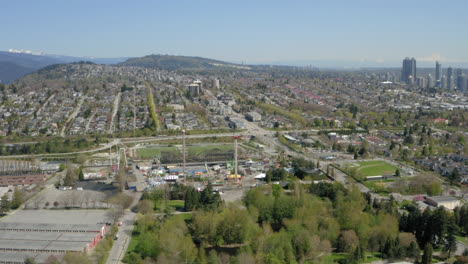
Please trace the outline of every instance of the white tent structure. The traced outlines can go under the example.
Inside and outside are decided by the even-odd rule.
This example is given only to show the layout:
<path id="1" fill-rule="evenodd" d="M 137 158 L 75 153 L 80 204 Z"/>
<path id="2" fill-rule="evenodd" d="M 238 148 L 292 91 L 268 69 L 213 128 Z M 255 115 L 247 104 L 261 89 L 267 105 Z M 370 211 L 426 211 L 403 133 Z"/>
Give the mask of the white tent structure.
<path id="1" fill-rule="evenodd" d="M 265 173 L 261 173 L 256 176 L 254 178 L 258 180 L 261 180 L 266 178 L 266 174 Z"/>

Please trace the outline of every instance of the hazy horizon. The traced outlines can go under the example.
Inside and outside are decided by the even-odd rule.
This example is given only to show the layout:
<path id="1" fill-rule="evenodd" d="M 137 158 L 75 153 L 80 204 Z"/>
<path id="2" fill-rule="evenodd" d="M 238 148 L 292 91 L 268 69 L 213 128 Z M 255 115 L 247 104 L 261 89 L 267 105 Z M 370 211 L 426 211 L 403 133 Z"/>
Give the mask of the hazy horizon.
<path id="1" fill-rule="evenodd" d="M 46 0 L 38 2 L 5 2 L 2 7 L 4 12 L 0 20 L 5 25 L 0 50 L 17 49 L 30 50 L 70 56 L 103 58 L 128 57 L 137 57 L 153 54 L 164 54 L 205 57 L 246 64 L 267 64 L 289 62 L 301 64 L 311 62 L 335 62 L 337 67 L 348 67 L 349 63 L 367 66 L 397 67 L 405 57 L 415 57 L 421 66 L 438 60 L 445 66 L 459 67 L 468 65 L 468 36 L 465 32 L 468 19 L 464 12 L 468 6 L 466 1 L 453 1 L 449 3 L 420 1 L 395 1 L 391 4 L 367 0 L 319 3 L 304 1 L 296 1 L 285 3 L 281 1 L 240 1 L 232 2 L 204 1 L 196 2 L 189 1 L 167 2 L 141 1 L 136 3 L 124 1 L 94 1 L 58 2 Z"/>

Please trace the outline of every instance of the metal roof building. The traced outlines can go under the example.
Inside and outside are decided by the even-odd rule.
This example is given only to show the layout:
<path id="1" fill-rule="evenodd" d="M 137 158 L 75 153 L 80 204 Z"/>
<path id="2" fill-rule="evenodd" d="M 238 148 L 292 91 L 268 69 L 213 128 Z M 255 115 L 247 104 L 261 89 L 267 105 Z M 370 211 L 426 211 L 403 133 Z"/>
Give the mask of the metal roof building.
<path id="1" fill-rule="evenodd" d="M 456 207 L 461 205 L 461 201 L 458 199 L 454 197 L 450 196 L 434 196 L 430 197 L 426 197 L 425 199 L 427 203 L 433 206 L 437 207 L 442 206 L 446 208 L 447 209 L 452 210 Z"/>

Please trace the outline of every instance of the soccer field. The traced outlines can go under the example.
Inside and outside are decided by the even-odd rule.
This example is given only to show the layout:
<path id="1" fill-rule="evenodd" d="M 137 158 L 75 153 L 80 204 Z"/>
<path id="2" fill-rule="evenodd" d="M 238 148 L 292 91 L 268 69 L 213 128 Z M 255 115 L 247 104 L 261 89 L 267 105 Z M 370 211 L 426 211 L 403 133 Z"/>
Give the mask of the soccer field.
<path id="1" fill-rule="evenodd" d="M 394 174 L 397 168 L 397 167 L 384 161 L 377 160 L 375 161 L 367 161 L 357 162 L 350 164 L 350 167 L 356 167 L 359 174 L 365 177 L 369 176 L 390 175 Z"/>
<path id="2" fill-rule="evenodd" d="M 161 152 L 168 152 L 173 153 L 178 155 L 182 155 L 181 149 L 176 147 L 168 146 L 158 147 L 141 148 L 137 149 L 137 154 L 138 158 L 143 159 L 161 158 Z M 199 155 L 203 153 L 208 153 L 212 151 L 232 151 L 234 148 L 232 144 L 217 144 L 215 145 L 197 145 L 187 146 L 187 154 L 190 156 L 195 156 Z"/>
<path id="3" fill-rule="evenodd" d="M 149 158 L 160 158 L 161 156 L 161 152 L 171 152 L 175 153 L 178 151 L 176 147 L 155 147 L 151 148 L 141 148 L 137 149 L 137 154 L 138 158 L 142 159 Z"/>
<path id="4" fill-rule="evenodd" d="M 231 144 L 221 144 L 219 145 L 204 145 L 188 146 L 188 154 L 194 156 L 204 152 L 217 151 L 217 150 L 222 151 L 232 151 L 234 148 L 235 147 Z"/>

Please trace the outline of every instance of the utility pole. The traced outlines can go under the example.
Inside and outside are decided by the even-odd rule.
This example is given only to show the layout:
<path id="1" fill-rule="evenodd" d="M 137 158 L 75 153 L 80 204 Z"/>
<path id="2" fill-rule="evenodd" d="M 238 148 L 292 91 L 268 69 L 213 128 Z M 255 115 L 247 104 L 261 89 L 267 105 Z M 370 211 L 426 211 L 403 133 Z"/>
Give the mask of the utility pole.
<path id="1" fill-rule="evenodd" d="M 238 176 L 238 157 L 237 144 L 238 136 L 234 136 L 235 146 L 234 156 L 235 162 L 235 174 L 236 182 L 239 183 L 240 183 Z"/>
<path id="2" fill-rule="evenodd" d="M 113 162 L 112 161 L 112 145 L 110 145 L 109 150 L 109 155 L 110 167 L 112 171 Z"/>
<path id="3" fill-rule="evenodd" d="M 133 136 L 135 136 L 136 122 L 136 102 L 135 97 L 136 99 L 136 93 L 137 87 L 136 85 L 134 90 L 133 97 Z"/>
<path id="4" fill-rule="evenodd" d="M 183 170 L 184 182 L 185 186 L 187 184 L 186 179 L 186 149 L 185 134 L 185 130 L 182 130 L 183 142 L 183 150 L 182 148 L 183 154 Z"/>

